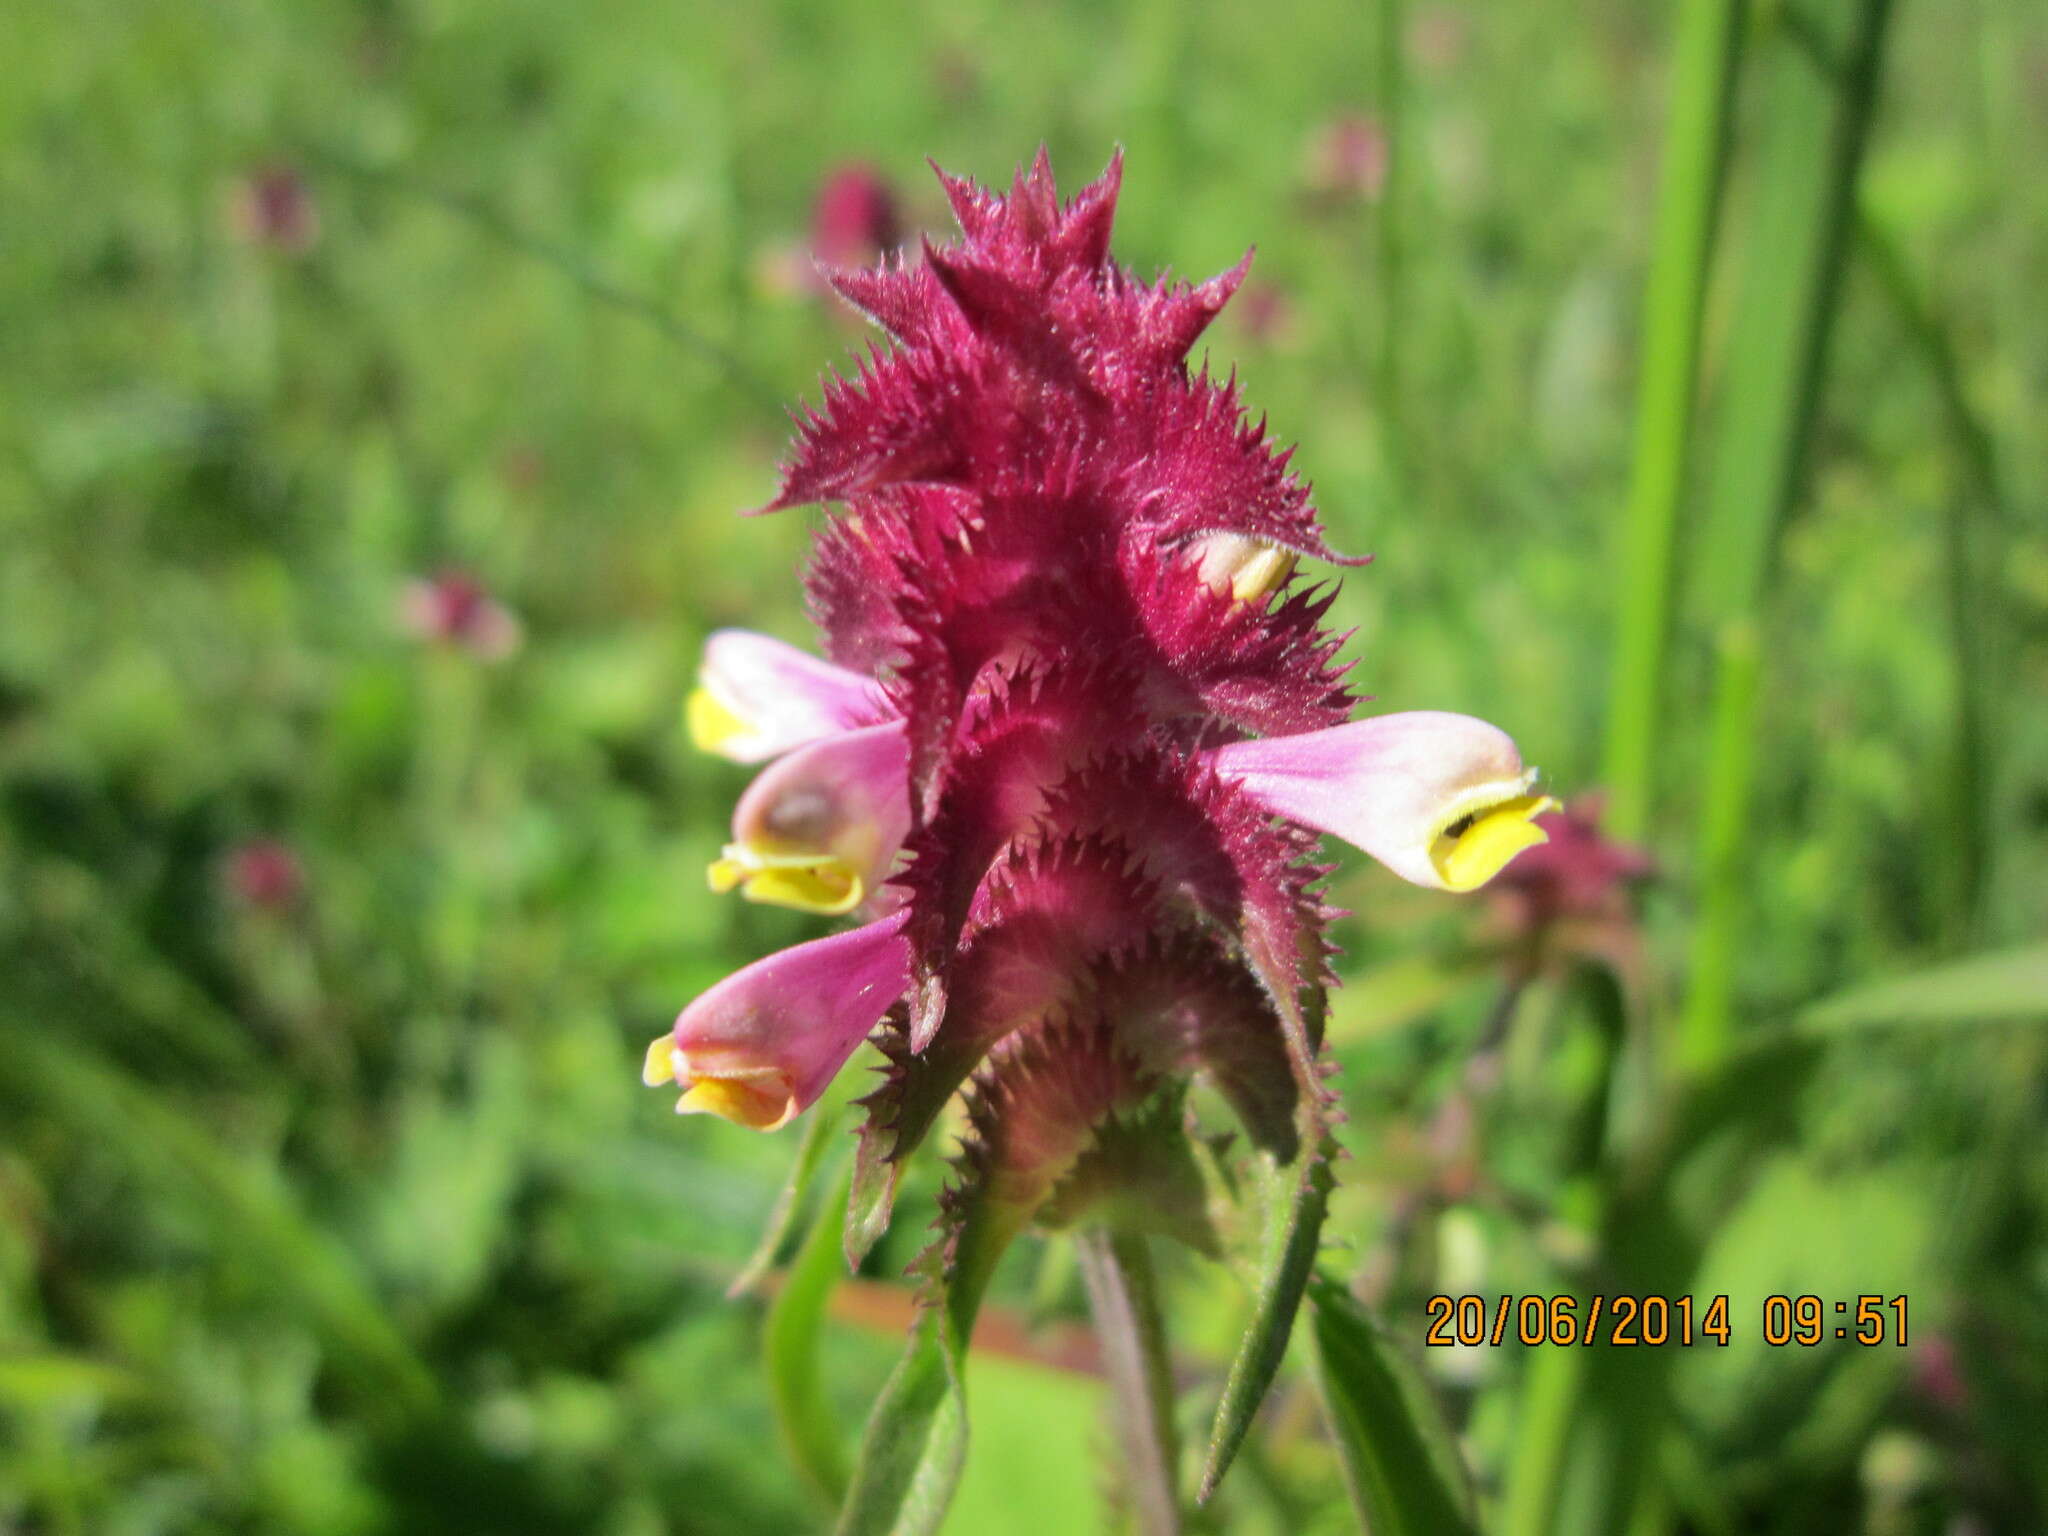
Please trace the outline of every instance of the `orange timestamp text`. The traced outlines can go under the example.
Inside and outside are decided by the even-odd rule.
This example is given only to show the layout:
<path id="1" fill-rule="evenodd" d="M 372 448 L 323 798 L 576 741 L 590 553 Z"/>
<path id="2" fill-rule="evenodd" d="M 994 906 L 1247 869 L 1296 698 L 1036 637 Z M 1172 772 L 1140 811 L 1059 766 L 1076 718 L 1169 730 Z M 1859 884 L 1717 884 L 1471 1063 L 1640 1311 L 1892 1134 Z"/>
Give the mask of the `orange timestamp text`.
<path id="1" fill-rule="evenodd" d="M 1725 1294 L 1708 1297 L 1648 1295 L 1502 1295 L 1489 1301 L 1477 1295 L 1433 1295 L 1426 1300 L 1430 1325 L 1424 1342 L 1431 1347 L 1517 1344 L 1563 1346 L 1610 1345 L 1620 1347 L 1711 1344 L 1726 1347 L 1732 1335 L 1729 1300 Z"/>
<path id="2" fill-rule="evenodd" d="M 1734 1334 L 1728 1295 L 1667 1297 L 1659 1294 L 1462 1296 L 1438 1295 L 1427 1297 L 1428 1330 L 1424 1341 L 1429 1347 L 1522 1345 L 1648 1347 L 1709 1344 L 1726 1348 Z M 1760 1337 L 1767 1346 L 1814 1347 L 1830 1339 L 1870 1346 L 1907 1344 L 1909 1300 L 1904 1296 L 1863 1295 L 1831 1303 L 1817 1296 L 1773 1295 L 1762 1300 Z"/>

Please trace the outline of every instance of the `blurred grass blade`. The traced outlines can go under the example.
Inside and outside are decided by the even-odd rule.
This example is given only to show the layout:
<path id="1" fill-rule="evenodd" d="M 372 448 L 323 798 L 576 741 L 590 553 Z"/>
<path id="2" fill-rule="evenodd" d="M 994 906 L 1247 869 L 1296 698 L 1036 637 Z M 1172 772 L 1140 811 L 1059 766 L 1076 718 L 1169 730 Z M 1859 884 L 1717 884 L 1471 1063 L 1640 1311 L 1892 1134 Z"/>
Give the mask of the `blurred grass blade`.
<path id="1" fill-rule="evenodd" d="M 1333 1179 L 1328 1166 L 1332 1148 L 1326 1137 L 1305 1147 L 1297 1168 L 1282 1172 L 1284 1207 L 1270 1222 L 1256 1313 L 1233 1362 L 1212 1427 L 1210 1447 L 1199 1492 L 1200 1501 L 1207 1502 L 1233 1460 L 1283 1360 L 1302 1297 L 1311 1276 Z"/>
<path id="2" fill-rule="evenodd" d="M 727 1296 L 738 1296 L 752 1290 L 780 1261 L 802 1227 L 813 1200 L 820 1170 L 832 1145 L 841 1115 L 840 1095 L 828 1094 L 803 1121 L 803 1131 L 788 1179 L 777 1198 L 757 1247 L 728 1288 Z M 842 1197 L 839 1203 L 842 1217 L 846 1202 Z"/>
<path id="3" fill-rule="evenodd" d="M 1377 104 L 1385 148 L 1383 181 L 1378 199 L 1371 206 L 1375 219 L 1379 333 L 1374 363 L 1375 404 L 1385 424 L 1383 435 L 1391 456 L 1397 459 L 1407 444 L 1401 341 L 1410 320 L 1403 266 L 1407 168 L 1406 119 L 1406 0 L 1376 0 L 1375 58 Z"/>
<path id="4" fill-rule="evenodd" d="M 1727 1049 L 1728 1022 L 1740 942 L 1739 919 L 1753 873 L 1747 861 L 1747 819 L 1755 762 L 1755 700 L 1762 663 L 1756 626 L 1745 617 L 1728 620 L 1715 639 L 1717 686 L 1711 720 L 1705 798 L 1700 817 L 1698 867 L 1701 915 L 1692 938 L 1690 970 L 1680 1037 L 1684 1064 L 1703 1068 L 1721 1059 Z"/>
<path id="5" fill-rule="evenodd" d="M 967 1422 L 962 1376 L 962 1352 L 952 1339 L 943 1308 L 932 1306 L 922 1311 L 905 1356 L 890 1377 L 873 1409 L 837 1530 L 840 1536 L 928 1536 L 940 1528 L 965 1461 Z"/>
<path id="6" fill-rule="evenodd" d="M 2004 627 L 2000 620 L 2001 591 L 1992 574 L 2002 569 L 2002 528 L 2006 506 L 1991 435 L 1967 399 L 1960 363 L 1945 326 L 1909 270 L 1898 240 L 1866 202 L 1859 210 L 1857 232 L 1860 254 L 1922 362 L 1939 404 L 1946 433 L 1957 467 L 1957 485 L 1947 499 L 1943 547 L 1954 680 L 1951 751 L 1940 780 L 1950 834 L 1940 839 L 1945 876 L 1936 911 L 1953 945 L 1967 943 L 1975 934 L 1989 882 L 1994 840 L 1995 753 L 1990 738 L 1996 710 L 1994 691 Z"/>
<path id="7" fill-rule="evenodd" d="M 806 1238 L 769 1311 L 763 1331 L 766 1373 L 778 1422 L 795 1465 L 834 1508 L 844 1498 L 847 1482 L 846 1462 L 836 1419 L 825 1393 L 819 1361 L 819 1346 L 827 1304 L 843 1268 L 838 1237 L 849 1190 L 843 1176 L 834 1194 L 820 1206 Z"/>
<path id="8" fill-rule="evenodd" d="M 1660 186 L 1655 241 L 1646 291 L 1631 484 L 1619 547 L 1618 586 L 1622 595 L 1610 696 L 1604 777 L 1610 796 L 1605 816 L 1614 836 L 1639 840 L 1647 830 L 1671 622 L 1678 530 L 1696 391 L 1701 317 L 1728 136 L 1727 123 L 1743 8 L 1733 0 L 1684 0 L 1679 12 L 1672 69 L 1671 104 Z"/>
<path id="9" fill-rule="evenodd" d="M 433 1405 L 436 1394 L 432 1376 L 395 1329 L 348 1252 L 304 1217 L 269 1168 L 235 1157 L 193 1121 L 138 1084 L 65 1043 L 10 1024 L 0 1026 L 0 1042 L 10 1066 L 10 1080 L 39 1109 L 105 1152 L 123 1161 L 134 1178 L 191 1200 L 239 1263 L 267 1274 L 270 1287 L 312 1323 L 332 1351 L 334 1363 L 378 1408 L 418 1414 Z"/>
<path id="10" fill-rule="evenodd" d="M 1749 881 L 1735 876 L 1746 855 L 1754 748 L 1755 719 L 1756 641 L 1743 627 L 1757 623 L 1767 601 L 1780 534 L 1797 498 L 1824 374 L 1859 169 L 1875 102 L 1890 0 L 1834 0 L 1799 13 L 1772 12 L 1775 30 L 1750 52 L 1760 66 L 1764 125 L 1742 286 L 1733 320 L 1733 342 L 1723 381 L 1703 532 L 1702 591 L 1706 613 L 1719 639 L 1704 856 L 1728 878 L 1709 878 L 1695 935 L 1693 981 L 1682 1024 L 1680 1058 L 1696 1069 L 1712 1063 L 1727 1046 L 1733 976 Z M 1815 72 L 1808 58 L 1811 33 L 1842 65 L 1831 77 Z"/>
<path id="11" fill-rule="evenodd" d="M 1319 1276 L 1310 1286 L 1312 1358 L 1316 1380 L 1330 1424 L 1347 1486 L 1364 1527 L 1375 1536 L 1459 1536 L 1477 1531 L 1473 1496 L 1455 1438 L 1421 1374 L 1387 1341 L 1366 1311 L 1343 1288 Z"/>
<path id="12" fill-rule="evenodd" d="M 1862 985 L 1815 1003 L 1801 1012 L 1796 1023 L 1802 1031 L 1826 1034 L 1892 1024 L 2048 1020 L 2048 943 L 1976 955 L 1907 976 Z"/>

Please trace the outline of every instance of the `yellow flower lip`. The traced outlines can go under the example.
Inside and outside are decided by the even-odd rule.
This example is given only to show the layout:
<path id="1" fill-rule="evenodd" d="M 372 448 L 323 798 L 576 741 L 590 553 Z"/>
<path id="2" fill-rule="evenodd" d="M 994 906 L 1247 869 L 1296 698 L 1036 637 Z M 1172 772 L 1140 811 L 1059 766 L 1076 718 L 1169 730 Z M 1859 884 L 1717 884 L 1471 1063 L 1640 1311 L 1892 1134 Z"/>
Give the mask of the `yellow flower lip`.
<path id="1" fill-rule="evenodd" d="M 748 1078 L 705 1077 L 695 1080 L 677 1102 L 676 1114 L 710 1113 L 747 1128 L 766 1132 L 779 1129 L 795 1116 L 795 1099 L 785 1090 L 778 1091 L 758 1086 Z"/>
<path id="2" fill-rule="evenodd" d="M 829 853 L 774 854 L 741 844 L 729 844 L 707 870 L 709 887 L 720 895 L 738 889 L 744 899 L 830 916 L 842 915 L 858 907 L 868 894 L 862 872 L 849 861 Z"/>
<path id="3" fill-rule="evenodd" d="M 1448 811 L 1430 841 L 1428 858 L 1446 889 L 1460 894 L 1482 887 L 1523 850 L 1548 842 L 1548 836 L 1532 819 L 1559 806 L 1551 796 L 1530 792 L 1535 778 L 1533 769 L 1517 779 L 1470 790 Z"/>
<path id="4" fill-rule="evenodd" d="M 677 1046 L 672 1034 L 663 1034 L 650 1042 L 643 1065 L 643 1082 L 649 1086 L 682 1085 L 685 1089 L 675 1107 L 678 1114 L 710 1113 L 751 1129 L 772 1131 L 787 1123 L 797 1111 L 796 1101 L 781 1070 L 771 1065 L 729 1067 L 725 1072 L 694 1074 L 686 1053 Z"/>
<path id="5" fill-rule="evenodd" d="M 753 728 L 707 687 L 699 686 L 689 694 L 685 708 L 686 725 L 692 743 L 698 750 L 721 755 L 729 744 L 753 734 Z"/>

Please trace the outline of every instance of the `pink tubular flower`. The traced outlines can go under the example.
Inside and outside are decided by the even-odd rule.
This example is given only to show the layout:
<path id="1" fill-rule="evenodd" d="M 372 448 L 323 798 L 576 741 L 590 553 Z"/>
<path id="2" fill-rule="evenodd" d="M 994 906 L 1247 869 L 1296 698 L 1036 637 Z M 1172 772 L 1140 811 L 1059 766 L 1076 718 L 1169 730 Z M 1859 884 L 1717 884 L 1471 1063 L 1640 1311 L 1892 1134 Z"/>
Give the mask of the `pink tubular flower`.
<path id="1" fill-rule="evenodd" d="M 1524 768 L 1513 742 L 1499 729 L 1469 716 L 1425 711 L 1379 717 L 1312 733 L 1231 744 L 1208 754 L 1218 774 L 1239 783 L 1259 804 L 1280 815 L 1346 839 L 1412 883 L 1448 891 L 1467 892 L 1487 882 L 1518 854 L 1545 841 L 1545 832 L 1532 819 L 1557 803 L 1532 791 L 1537 772 Z"/>
<path id="2" fill-rule="evenodd" d="M 775 1130 L 815 1102 L 907 984 L 907 953 L 898 916 L 768 956 L 731 976 L 684 1008 L 671 1031 L 649 1044 L 642 1079 L 651 1086 L 673 1083 L 684 1087 L 677 1113 L 712 1113 L 754 1129 Z"/>
<path id="3" fill-rule="evenodd" d="M 697 687 L 687 702 L 687 724 L 695 746 L 742 763 L 758 763 L 816 739 L 886 718 L 890 712 L 873 680 L 819 659 L 772 637 L 741 630 L 717 630 L 707 641 Z"/>
<path id="4" fill-rule="evenodd" d="M 784 755 L 756 779 L 735 807 L 732 839 L 708 873 L 714 891 L 740 889 L 749 899 L 832 915 L 848 913 L 876 892 L 911 828 L 907 793 L 907 750 L 900 720 L 822 737 Z"/>

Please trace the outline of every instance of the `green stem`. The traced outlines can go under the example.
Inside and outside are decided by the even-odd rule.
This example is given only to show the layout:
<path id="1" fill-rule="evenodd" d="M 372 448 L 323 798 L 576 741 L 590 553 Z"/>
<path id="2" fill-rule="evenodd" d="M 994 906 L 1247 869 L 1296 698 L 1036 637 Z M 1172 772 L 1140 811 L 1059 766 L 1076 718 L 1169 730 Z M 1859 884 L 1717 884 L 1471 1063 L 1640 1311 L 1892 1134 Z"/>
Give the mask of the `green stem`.
<path id="1" fill-rule="evenodd" d="M 1113 1395 L 1118 1434 L 1124 1447 L 1132 1500 L 1143 1536 L 1178 1536 L 1183 1527 L 1175 1477 L 1179 1456 L 1173 1413 L 1173 1389 L 1155 1275 L 1144 1237 L 1094 1226 L 1076 1234 L 1075 1247 Z"/>
<path id="2" fill-rule="evenodd" d="M 1692 942 L 1691 968 L 1680 1035 L 1682 1065 L 1701 1070 L 1719 1059 L 1727 1048 L 1740 915 L 1749 874 L 1744 862 L 1746 821 L 1754 771 L 1755 702 L 1761 651 L 1753 624 L 1731 620 L 1717 639 L 1715 695 L 1705 803 L 1702 812 L 1699 870 L 1701 911 Z"/>
<path id="3" fill-rule="evenodd" d="M 1702 851 L 1705 877 L 1680 1045 L 1681 1058 L 1695 1070 L 1711 1066 L 1729 1043 L 1734 966 L 1751 883 L 1746 867 L 1751 809 L 1759 637 L 1754 628 L 1767 603 L 1780 533 L 1797 499 L 1823 379 L 1862 154 L 1874 109 L 1890 0 L 1838 0 L 1825 14 L 1839 31 L 1839 68 L 1830 79 L 1816 79 L 1807 58 L 1815 45 L 1790 27 L 1773 42 L 1765 77 L 1767 117 L 1745 285 L 1736 317 L 1739 339 L 1728 365 L 1706 526 L 1709 542 L 1702 580 L 1718 646 Z"/>
<path id="4" fill-rule="evenodd" d="M 1639 840 L 1648 826 L 1675 583 L 1678 510 L 1683 491 L 1698 369 L 1700 321 L 1726 153 L 1729 102 L 1735 71 L 1741 7 L 1732 0 L 1686 0 L 1680 11 L 1673 64 L 1672 94 L 1653 255 L 1644 303 L 1643 357 L 1638 387 L 1634 464 L 1619 550 L 1618 586 L 1622 596 L 1610 697 L 1604 778 L 1610 792 L 1606 818 L 1615 835 Z"/>

